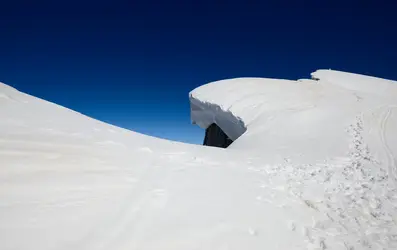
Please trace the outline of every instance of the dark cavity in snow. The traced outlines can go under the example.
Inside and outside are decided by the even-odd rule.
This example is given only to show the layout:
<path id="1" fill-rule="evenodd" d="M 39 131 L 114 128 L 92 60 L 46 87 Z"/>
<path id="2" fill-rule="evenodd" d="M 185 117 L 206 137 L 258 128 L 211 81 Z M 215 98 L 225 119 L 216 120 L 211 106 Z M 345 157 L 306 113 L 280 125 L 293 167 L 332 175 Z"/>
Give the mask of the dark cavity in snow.
<path id="1" fill-rule="evenodd" d="M 226 148 L 233 142 L 224 132 L 217 124 L 213 123 L 206 129 L 204 141 L 203 145 L 208 146 L 218 147 L 222 148 Z"/>

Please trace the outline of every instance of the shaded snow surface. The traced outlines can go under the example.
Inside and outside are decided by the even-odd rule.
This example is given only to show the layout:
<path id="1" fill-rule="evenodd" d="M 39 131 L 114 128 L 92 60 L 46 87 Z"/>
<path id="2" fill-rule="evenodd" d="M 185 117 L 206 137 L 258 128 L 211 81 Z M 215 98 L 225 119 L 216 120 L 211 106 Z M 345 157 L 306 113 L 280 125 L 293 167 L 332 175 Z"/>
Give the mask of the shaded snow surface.
<path id="1" fill-rule="evenodd" d="M 328 70 L 318 70 L 311 75 L 319 81 L 303 80 L 294 81 L 252 78 L 231 79 L 208 84 L 198 88 L 190 93 L 192 108 L 192 121 L 204 128 L 215 122 L 235 141 L 227 150 L 173 142 L 143 135 L 100 122 L 73 111 L 20 92 L 4 84 L 0 85 L 0 249 L 115 249 L 143 250 L 148 249 L 262 249 L 397 249 L 397 83 L 382 79 Z"/>

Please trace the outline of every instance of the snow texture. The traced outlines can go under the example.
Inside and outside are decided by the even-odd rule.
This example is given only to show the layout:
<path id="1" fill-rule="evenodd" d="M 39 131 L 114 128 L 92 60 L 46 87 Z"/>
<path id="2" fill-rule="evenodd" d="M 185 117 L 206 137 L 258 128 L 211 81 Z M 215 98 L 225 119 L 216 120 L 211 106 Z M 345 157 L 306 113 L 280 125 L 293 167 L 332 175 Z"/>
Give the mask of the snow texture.
<path id="1" fill-rule="evenodd" d="M 242 78 L 220 81 L 201 86 L 190 93 L 193 122 L 204 128 L 216 122 L 234 142 L 228 149 L 191 145 L 154 138 L 123 129 L 95 120 L 73 111 L 23 93 L 0 82 L 0 249 L 130 249 L 349 249 L 397 249 L 397 82 L 360 75 L 328 70 L 319 70 L 311 74 L 314 80 L 304 79 L 296 81 L 253 78 Z"/>

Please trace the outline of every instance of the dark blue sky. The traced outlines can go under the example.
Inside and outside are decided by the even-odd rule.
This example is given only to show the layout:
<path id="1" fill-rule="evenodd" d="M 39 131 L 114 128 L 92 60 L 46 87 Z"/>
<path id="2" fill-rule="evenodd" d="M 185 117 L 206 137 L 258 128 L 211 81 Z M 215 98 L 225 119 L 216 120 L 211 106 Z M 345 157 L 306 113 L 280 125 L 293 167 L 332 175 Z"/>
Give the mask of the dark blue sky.
<path id="1" fill-rule="evenodd" d="M 68 1 L 64 3 L 36 1 L 25 2 L 15 1 L 0 2 L 0 80 L 23 91 L 73 109 L 98 119 L 123 127 L 155 136 L 196 143 L 202 143 L 203 131 L 190 124 L 188 92 L 196 87 L 211 81 L 227 78 L 249 76 L 293 79 L 309 77 L 309 73 L 319 68 L 328 68 L 366 74 L 397 80 L 397 4 L 392 1 L 224 1 L 217 0 L 183 1 Z"/>

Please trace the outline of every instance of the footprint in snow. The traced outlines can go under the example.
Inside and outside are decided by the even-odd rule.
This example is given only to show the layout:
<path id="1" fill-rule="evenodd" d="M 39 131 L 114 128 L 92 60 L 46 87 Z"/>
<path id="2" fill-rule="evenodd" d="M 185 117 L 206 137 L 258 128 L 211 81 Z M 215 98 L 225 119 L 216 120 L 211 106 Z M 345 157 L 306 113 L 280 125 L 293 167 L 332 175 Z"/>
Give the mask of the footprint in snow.
<path id="1" fill-rule="evenodd" d="M 112 145 L 125 147 L 125 145 L 121 143 L 113 141 L 107 140 L 109 141 L 101 141 L 96 143 L 100 145 L 106 145 L 104 146 L 108 145 Z"/>
<path id="2" fill-rule="evenodd" d="M 249 228 L 248 231 L 249 234 L 253 236 L 257 236 L 258 235 L 258 231 L 253 228 Z"/>
<path id="3" fill-rule="evenodd" d="M 289 221 L 291 222 L 288 222 L 288 226 L 289 230 L 294 231 L 296 230 L 296 225 L 293 221 Z"/>
<path id="4" fill-rule="evenodd" d="M 179 159 L 183 158 L 183 156 L 187 153 L 185 152 L 172 152 L 168 153 L 164 153 L 162 157 L 165 157 L 171 160 Z"/>
<path id="5" fill-rule="evenodd" d="M 167 204 L 168 200 L 168 193 L 166 190 L 162 189 L 153 189 L 151 193 L 151 205 L 158 208 L 164 207 Z"/>
<path id="6" fill-rule="evenodd" d="M 148 153 L 153 153 L 153 151 L 148 147 L 143 147 L 139 149 L 138 150 L 138 151 Z"/>

